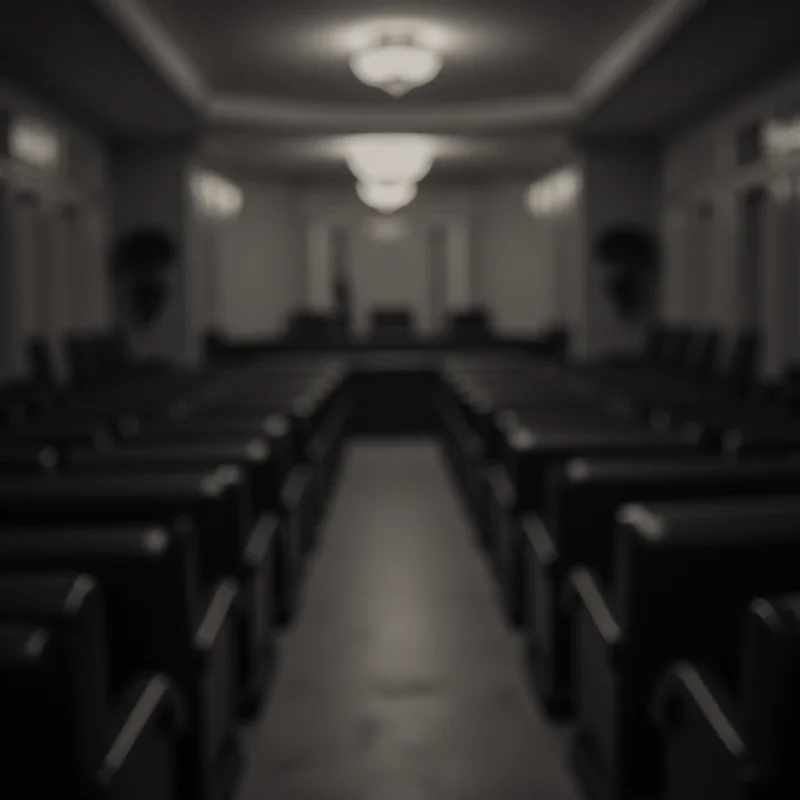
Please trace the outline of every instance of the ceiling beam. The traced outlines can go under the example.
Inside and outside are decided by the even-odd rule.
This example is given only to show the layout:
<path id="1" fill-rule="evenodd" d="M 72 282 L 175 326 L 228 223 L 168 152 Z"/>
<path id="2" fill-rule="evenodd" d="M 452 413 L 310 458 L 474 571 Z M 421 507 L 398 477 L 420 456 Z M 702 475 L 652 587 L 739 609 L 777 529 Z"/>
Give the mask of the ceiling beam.
<path id="1" fill-rule="evenodd" d="M 209 91 L 198 69 L 165 27 L 137 0 L 89 0 L 99 13 L 117 29 L 135 50 L 141 54 L 151 68 L 187 102 L 193 107 L 206 111 L 209 95 Z"/>
<path id="2" fill-rule="evenodd" d="M 581 117 L 595 109 L 639 69 L 655 52 L 669 41 L 673 35 L 711 0 L 662 0 L 656 3 L 622 34 L 586 72 L 578 83 L 575 92 L 575 101 Z"/>
<path id="3" fill-rule="evenodd" d="M 531 99 L 491 101 L 487 102 L 441 105 L 429 109 L 422 107 L 393 110 L 369 111 L 360 106 L 284 102 L 255 97 L 213 97 L 208 107 L 209 121 L 214 124 L 245 128 L 254 127 L 300 131 L 324 131 L 332 133 L 359 131 L 433 132 L 456 131 L 468 133 L 513 127 L 564 126 L 575 122 L 575 106 L 570 96 L 555 96 Z"/>

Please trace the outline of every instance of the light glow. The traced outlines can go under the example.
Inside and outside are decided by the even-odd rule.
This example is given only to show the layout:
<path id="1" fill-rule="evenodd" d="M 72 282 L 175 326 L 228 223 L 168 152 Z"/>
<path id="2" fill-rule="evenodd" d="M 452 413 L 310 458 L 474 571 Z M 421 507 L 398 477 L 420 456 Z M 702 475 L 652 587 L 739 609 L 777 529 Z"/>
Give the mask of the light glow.
<path id="1" fill-rule="evenodd" d="M 353 138 L 349 143 L 345 157 L 349 169 L 359 181 L 366 184 L 383 183 L 418 183 L 427 175 L 432 167 L 434 158 L 433 149 L 430 143 L 425 137 L 412 134 L 369 134 Z"/>
<path id="2" fill-rule="evenodd" d="M 539 218 L 546 217 L 562 213 L 572 207 L 577 200 L 582 189 L 582 177 L 580 171 L 575 168 L 565 168 L 547 176 L 531 185 L 528 189 L 525 196 L 525 205 L 532 216 Z"/>
<path id="3" fill-rule="evenodd" d="M 243 206 L 243 194 L 240 188 L 222 176 L 208 170 L 201 170 L 193 174 L 191 181 L 191 192 L 194 200 L 201 211 L 212 219 L 229 220 L 239 215 Z"/>
<path id="4" fill-rule="evenodd" d="M 390 214 L 410 204 L 417 195 L 417 184 L 387 183 L 359 183 L 355 184 L 357 193 L 361 201 L 369 207 L 383 214 Z"/>
<path id="5" fill-rule="evenodd" d="M 21 162 L 42 170 L 57 170 L 61 160 L 61 144 L 58 134 L 52 128 L 42 121 L 27 117 L 19 117 L 12 120 L 9 133 L 9 150 L 11 156 Z"/>
<path id="6" fill-rule="evenodd" d="M 785 156 L 796 151 L 800 150 L 800 119 L 774 120 L 767 123 L 764 127 L 762 135 L 765 149 L 770 156 Z"/>
<path id="7" fill-rule="evenodd" d="M 424 46 L 411 35 L 384 35 L 378 42 L 353 53 L 350 58 L 351 69 L 356 78 L 366 85 L 381 89 L 395 97 L 401 97 L 412 89 L 428 84 L 436 78 L 442 69 L 443 64 L 441 56 L 432 49 Z"/>

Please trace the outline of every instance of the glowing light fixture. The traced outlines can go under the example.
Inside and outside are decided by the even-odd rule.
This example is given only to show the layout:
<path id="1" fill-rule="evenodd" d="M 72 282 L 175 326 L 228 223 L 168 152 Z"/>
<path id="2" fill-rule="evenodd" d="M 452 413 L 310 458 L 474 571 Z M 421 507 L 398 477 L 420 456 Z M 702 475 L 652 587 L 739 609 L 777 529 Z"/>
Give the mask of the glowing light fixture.
<path id="1" fill-rule="evenodd" d="M 213 172 L 203 170 L 195 173 L 191 180 L 191 190 L 193 198 L 202 212 L 215 219 L 228 220 L 236 217 L 241 211 L 243 204 L 243 196 L 240 188 L 223 177 Z"/>
<path id="2" fill-rule="evenodd" d="M 369 207 L 381 213 L 390 214 L 410 204 L 417 195 L 417 186 L 413 183 L 365 183 L 357 182 L 356 191 L 361 201 Z"/>
<path id="3" fill-rule="evenodd" d="M 794 118 L 787 120 L 772 120 L 765 125 L 762 130 L 762 138 L 767 154 L 771 157 L 779 157 L 788 155 L 800 149 L 800 119 Z"/>
<path id="4" fill-rule="evenodd" d="M 9 132 L 9 149 L 11 156 L 21 162 L 41 170 L 57 170 L 61 160 L 61 142 L 58 133 L 41 120 L 26 117 L 20 117 L 12 119 Z"/>
<path id="5" fill-rule="evenodd" d="M 405 135 L 387 134 L 370 134 L 356 137 L 350 142 L 345 156 L 348 167 L 359 181 L 366 184 L 381 183 L 418 183 L 427 175 L 433 164 L 434 156 L 431 145 L 425 137 L 412 134 Z"/>
<path id="6" fill-rule="evenodd" d="M 566 168 L 553 173 L 531 185 L 525 194 L 525 203 L 530 214 L 535 217 L 543 217 L 557 214 L 566 210 L 576 202 L 582 187 L 581 173 L 576 169 Z"/>
<path id="7" fill-rule="evenodd" d="M 442 67 L 442 60 L 439 54 L 417 41 L 413 34 L 384 34 L 374 43 L 352 54 L 350 60 L 351 69 L 356 78 L 366 85 L 381 89 L 394 97 L 401 97 L 411 90 L 429 83 L 437 77 Z"/>

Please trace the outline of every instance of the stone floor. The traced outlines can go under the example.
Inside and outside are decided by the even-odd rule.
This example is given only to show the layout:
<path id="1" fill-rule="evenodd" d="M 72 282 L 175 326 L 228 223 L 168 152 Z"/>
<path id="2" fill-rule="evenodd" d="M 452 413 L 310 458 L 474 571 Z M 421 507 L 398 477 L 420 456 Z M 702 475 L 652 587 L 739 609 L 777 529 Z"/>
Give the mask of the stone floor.
<path id="1" fill-rule="evenodd" d="M 541 717 L 527 688 L 517 639 L 503 622 L 495 589 L 436 444 L 423 441 L 352 443 L 345 454 L 339 485 L 307 575 L 301 613 L 282 643 L 282 661 L 272 697 L 262 716 L 245 733 L 249 761 L 237 800 L 556 800 L 578 798 L 564 765 L 564 734 Z"/>

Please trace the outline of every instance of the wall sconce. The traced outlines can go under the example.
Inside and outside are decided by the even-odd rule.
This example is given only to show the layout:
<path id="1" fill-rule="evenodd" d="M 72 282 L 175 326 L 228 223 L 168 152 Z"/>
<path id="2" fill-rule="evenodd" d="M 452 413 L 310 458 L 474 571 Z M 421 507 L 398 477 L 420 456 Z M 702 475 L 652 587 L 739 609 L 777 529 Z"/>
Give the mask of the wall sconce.
<path id="1" fill-rule="evenodd" d="M 41 170 L 57 171 L 61 162 L 61 141 L 58 132 L 42 121 L 34 118 L 21 116 L 12 119 L 9 132 L 9 150 L 11 157 L 20 162 Z"/>
<path id="2" fill-rule="evenodd" d="M 533 217 L 539 218 L 551 216 L 566 211 L 575 204 L 582 190 L 582 176 L 578 168 L 564 168 L 548 175 L 531 185 L 526 192 L 525 197 L 526 208 Z"/>
<path id="3" fill-rule="evenodd" d="M 222 176 L 210 171 L 202 170 L 193 174 L 191 181 L 191 194 L 200 211 L 213 219 L 228 221 L 239 215 L 243 206 L 243 194 L 240 188 Z"/>

